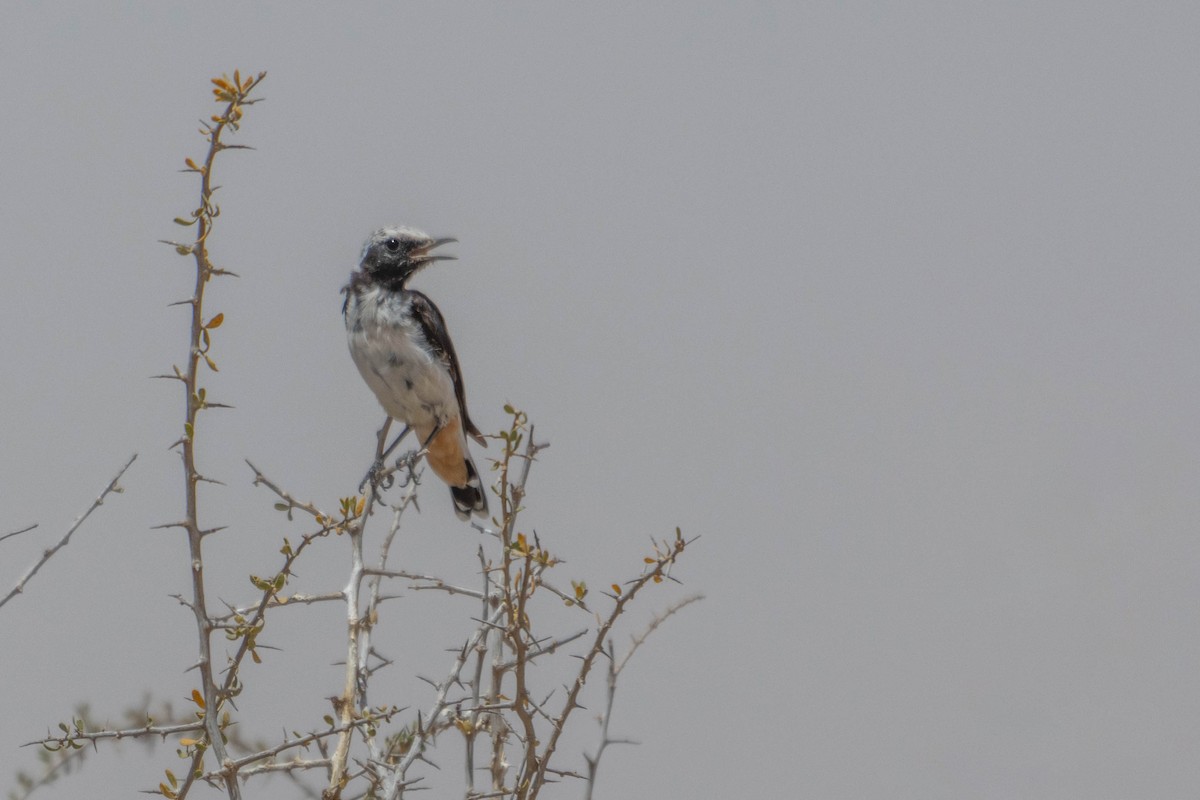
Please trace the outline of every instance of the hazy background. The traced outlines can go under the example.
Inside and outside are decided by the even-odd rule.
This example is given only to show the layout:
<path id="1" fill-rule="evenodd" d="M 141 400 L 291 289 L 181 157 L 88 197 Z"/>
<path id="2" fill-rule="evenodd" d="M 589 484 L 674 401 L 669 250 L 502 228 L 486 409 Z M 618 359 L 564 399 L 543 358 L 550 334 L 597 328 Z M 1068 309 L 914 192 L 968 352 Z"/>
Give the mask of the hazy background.
<path id="1" fill-rule="evenodd" d="M 186 312 L 166 305 L 191 291 L 191 264 L 155 241 L 189 235 L 170 221 L 195 207 L 195 179 L 175 171 L 203 152 L 196 121 L 214 111 L 207 79 L 224 71 L 271 72 L 236 141 L 258 149 L 223 156 L 214 259 L 243 277 L 213 285 L 208 310 L 227 315 L 213 349 L 222 372 L 204 380 L 211 397 L 238 406 L 202 419 L 200 469 L 230 485 L 205 491 L 208 524 L 236 524 L 208 547 L 215 594 L 234 602 L 250 597 L 246 574 L 271 570 L 287 526 L 241 461 L 246 456 L 299 496 L 331 508 L 358 485 L 382 415 L 346 353 L 338 294 L 370 229 L 398 221 L 459 238 L 458 262 L 428 270 L 416 281 L 444 310 L 464 364 L 473 416 L 485 431 L 501 426 L 505 401 L 524 407 L 552 446 L 534 472 L 525 523 L 569 561 L 560 574 L 601 586 L 637 571 L 651 535 L 701 535 L 676 573 L 687 585 L 655 589 L 632 622 L 692 590 L 709 596 L 658 632 L 625 673 L 612 731 L 644 743 L 607 752 L 598 797 L 1012 798 L 1193 797 L 1200 786 L 1200 509 L 1198 443 L 1200 7 L 1189 3 L 610 3 L 370 3 L 302 13 L 283 3 L 6 3 L 0 28 L 2 319 L 0 533 L 40 521 L 40 531 L 0 543 L 0 590 L 6 591 L 136 450 L 125 487 L 0 615 L 0 780 L 34 764 L 34 749 L 16 750 L 88 700 L 97 718 L 113 720 L 145 691 L 181 704 L 194 683 L 192 617 L 168 595 L 189 590 L 185 547 L 179 533 L 148 530 L 180 516 L 179 387 L 147 378 L 184 359 Z M 340 683 L 339 608 L 290 611 L 267 638 L 285 650 L 246 670 L 245 714 L 265 737 L 319 720 Z M 400 699 L 427 706 L 429 688 L 401 676 L 444 673 L 449 657 L 429 649 L 459 642 L 475 606 L 421 593 L 392 606 L 387 646 Z M 470 581 L 477 535 L 453 516 L 445 489 L 433 482 L 405 529 L 403 563 Z M 38 796 L 128 797 L 181 766 L 168 745 L 149 758 L 128 745 Z M 301 588 L 330 590 L 345 582 L 346 543 L 328 540 L 301 573 Z M 594 727 L 584 719 L 566 754 L 594 746 Z M 457 781 L 458 749 L 447 742 L 436 758 Z M 252 785 L 250 796 L 291 796 L 278 781 Z"/>

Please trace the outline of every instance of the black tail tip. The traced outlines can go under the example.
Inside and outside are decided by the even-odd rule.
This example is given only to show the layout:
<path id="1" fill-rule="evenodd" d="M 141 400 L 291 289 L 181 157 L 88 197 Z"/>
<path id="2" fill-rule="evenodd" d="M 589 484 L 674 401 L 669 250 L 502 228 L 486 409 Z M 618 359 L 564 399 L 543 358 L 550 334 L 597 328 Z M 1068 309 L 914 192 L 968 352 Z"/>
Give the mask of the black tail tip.
<path id="1" fill-rule="evenodd" d="M 450 487 L 451 494 L 457 516 L 464 521 L 469 519 L 472 514 L 486 519 L 488 515 L 488 509 L 485 495 L 481 487 L 468 485 L 464 487 Z"/>
<path id="2" fill-rule="evenodd" d="M 466 463 L 468 474 L 468 479 L 466 485 L 459 487 L 451 486 L 450 490 L 455 509 L 456 515 L 464 521 L 468 520 L 472 514 L 485 519 L 488 517 L 488 510 L 486 494 L 473 463 L 469 459 Z"/>

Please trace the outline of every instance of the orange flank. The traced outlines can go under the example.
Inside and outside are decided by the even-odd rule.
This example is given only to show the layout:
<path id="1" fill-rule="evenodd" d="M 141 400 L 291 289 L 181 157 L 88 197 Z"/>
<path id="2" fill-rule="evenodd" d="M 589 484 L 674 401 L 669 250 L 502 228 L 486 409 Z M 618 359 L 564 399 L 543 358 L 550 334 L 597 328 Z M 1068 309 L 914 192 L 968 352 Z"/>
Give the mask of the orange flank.
<path id="1" fill-rule="evenodd" d="M 462 487 L 467 484 L 468 474 L 464 441 L 460 418 L 456 416 L 448 421 L 442 429 L 428 446 L 427 461 L 434 472 L 444 481 L 451 486 Z M 418 430 L 418 434 L 423 441 L 430 434 L 429 430 L 422 431 Z"/>

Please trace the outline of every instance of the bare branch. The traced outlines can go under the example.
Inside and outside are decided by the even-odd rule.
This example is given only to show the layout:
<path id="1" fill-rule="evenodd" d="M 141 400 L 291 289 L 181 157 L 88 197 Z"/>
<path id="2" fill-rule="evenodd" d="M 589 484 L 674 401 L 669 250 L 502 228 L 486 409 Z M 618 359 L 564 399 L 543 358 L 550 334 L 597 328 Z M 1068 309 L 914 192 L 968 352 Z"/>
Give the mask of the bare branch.
<path id="1" fill-rule="evenodd" d="M 26 527 L 1 536 L 0 537 L 0 541 L 31 531 L 37 528 L 39 524 L 35 523 Z"/>
<path id="2" fill-rule="evenodd" d="M 629 650 L 613 668 L 614 674 L 618 676 L 636 651 L 649 637 L 654 631 L 673 615 L 689 605 L 705 599 L 705 595 L 698 593 L 686 597 L 669 605 L 666 609 L 655 616 L 642 632 L 631 637 L 632 643 Z"/>
<path id="3" fill-rule="evenodd" d="M 22 747 L 38 745 L 52 749 L 74 746 L 83 741 L 94 743 L 105 740 L 138 739 L 152 737 L 158 737 L 164 740 L 169 736 L 183 733 L 203 731 L 205 725 L 200 721 L 166 726 L 156 726 L 151 724 L 138 728 L 115 730 L 104 729 L 96 731 L 86 731 L 80 723 L 60 737 L 48 736 L 42 739 L 25 743 Z"/>
<path id="4" fill-rule="evenodd" d="M 430 585 L 413 584 L 410 588 L 414 590 L 429 590 L 433 589 L 445 591 L 450 595 L 459 594 L 478 599 L 483 599 L 483 594 L 477 590 L 470 589 L 449 584 L 439 578 L 400 570 L 384 570 L 368 568 L 364 570 L 364 575 L 388 578 L 399 578 L 424 582 Z"/>
<path id="5" fill-rule="evenodd" d="M 205 532 L 201 527 L 197 486 L 202 481 L 211 482 L 198 471 L 196 459 L 196 427 L 200 413 L 206 410 L 205 394 L 199 383 L 201 366 L 213 371 L 218 368 L 209 353 L 213 331 L 220 325 L 224 315 L 218 314 L 205 321 L 204 314 L 205 290 L 211 278 L 225 272 L 216 268 L 210 260 L 207 242 L 220 209 L 212 200 L 217 187 L 212 181 L 217 153 L 228 146 L 222 142 L 222 133 L 238 131 L 245 106 L 252 103 L 248 95 L 265 78 L 266 72 L 243 79 L 236 70 L 231 81 L 226 75 L 212 80 L 217 101 L 226 104 L 222 113 L 211 118 L 213 125 L 205 124 L 202 131 L 210 147 L 201 166 L 187 158 L 188 169 L 200 175 L 199 207 L 191 213 L 190 219 L 176 218 L 176 222 L 184 226 L 196 225 L 196 237 L 193 243 L 172 243 L 179 254 L 193 256 L 195 264 L 195 280 L 190 302 L 190 326 L 186 369 L 174 371 L 183 376 L 185 401 L 184 436 L 179 441 L 183 470 L 185 519 L 193 596 L 191 604 L 196 627 L 203 716 L 205 727 L 204 746 L 196 747 L 185 781 L 174 796 L 185 798 L 202 770 L 206 752 L 210 747 L 222 771 L 220 780 L 230 800 L 240 800 L 241 794 L 235 766 L 231 768 L 222 728 L 223 697 L 219 691 L 213 668 L 211 638 L 215 628 L 208 615 L 202 548 Z M 230 679 L 235 677 L 236 670 L 231 670 Z"/>
<path id="6" fill-rule="evenodd" d="M 208 773 L 202 777 L 206 780 L 216 780 L 231 767 L 238 771 L 252 764 L 270 759 L 279 754 L 314 743 L 321 740 L 368 726 L 390 721 L 395 715 L 401 713 L 404 709 L 392 707 L 370 717 L 361 717 L 323 731 L 311 733 L 295 739 L 287 740 L 277 745 L 230 761 L 224 770 Z"/>
<path id="7" fill-rule="evenodd" d="M 260 774 L 275 772 L 293 772 L 313 769 L 328 768 L 331 762 L 326 758 L 305 760 L 297 758 L 290 761 L 268 763 L 245 768 L 239 770 L 239 776 L 244 779 Z"/>
<path id="8" fill-rule="evenodd" d="M 123 491 L 119 485 L 119 480 L 137 457 L 136 452 L 116 474 L 106 487 L 95 499 L 85 512 L 77 518 L 64 535 L 56 544 L 44 551 L 41 557 L 26 572 L 3 599 L 0 599 L 0 607 L 4 606 L 8 601 L 22 592 L 27 582 L 60 550 L 68 544 L 72 536 L 95 509 L 102 505 L 106 497 L 112 493 L 119 493 Z M 20 533 L 25 531 L 16 531 Z"/>
<path id="9" fill-rule="evenodd" d="M 406 772 L 418 757 L 427 742 L 437 730 L 436 724 L 448 707 L 447 696 L 450 687 L 458 683 L 460 675 L 468 660 L 470 654 L 485 637 L 492 626 L 499 622 L 503 614 L 503 608 L 498 608 L 487 621 L 479 626 L 459 652 L 449 673 L 437 687 L 434 700 L 426 717 L 430 724 L 419 727 L 405 756 L 382 784 L 380 796 L 388 800 L 394 800 L 400 796 L 403 790 Z"/>
<path id="10" fill-rule="evenodd" d="M 590 614 L 592 611 L 580 596 L 570 595 L 560 590 L 550 583 L 542 579 L 540 582 L 540 586 L 545 588 L 562 599 L 569 606 L 576 607 Z"/>
<path id="11" fill-rule="evenodd" d="M 266 606 L 267 610 L 289 606 L 309 605 L 322 602 L 339 601 L 344 600 L 344 594 L 340 592 L 331 592 L 315 595 L 311 595 L 299 593 L 285 596 L 277 595 L 271 595 Z M 214 623 L 222 624 L 236 616 L 242 616 L 253 613 L 259 608 L 261 601 L 255 605 L 236 607 L 229 605 L 229 613 L 213 618 Z"/>
<path id="12" fill-rule="evenodd" d="M 329 518 L 312 504 L 298 501 L 287 492 L 279 487 L 262 473 L 253 463 L 246 458 L 245 462 L 255 474 L 254 485 L 264 485 L 279 497 L 291 508 L 301 509 L 320 521 Z"/>
<path id="13" fill-rule="evenodd" d="M 579 696 L 597 657 L 605 651 L 605 644 L 612 628 L 626 607 L 648 583 L 663 581 L 664 574 L 683 552 L 691 540 L 685 540 L 677 528 L 675 540 L 656 547 L 656 556 L 649 560 L 651 567 L 641 576 L 628 584 L 629 588 L 618 593 L 613 608 L 598 629 L 592 646 L 584 657 L 575 681 L 571 686 L 561 712 L 556 719 L 542 753 L 537 760 L 535 774 L 522 776 L 532 786 L 527 797 L 536 798 L 544 781 L 545 773 L 571 712 L 579 706 Z"/>
<path id="14" fill-rule="evenodd" d="M 555 639 L 544 645 L 539 645 L 528 650 L 525 655 L 526 660 L 530 662 L 542 655 L 554 653 L 557 649 L 586 635 L 588 629 L 583 629 L 573 634 Z M 509 661 L 503 663 L 500 667 L 504 672 L 516 666 L 515 661 Z"/>
<path id="15" fill-rule="evenodd" d="M 670 617 L 685 607 L 704 598 L 703 594 L 694 594 L 672 604 L 655 616 L 643 631 L 632 637 L 632 644 L 629 650 L 619 662 L 615 659 L 613 646 L 611 640 L 607 642 L 604 653 L 608 661 L 606 701 L 605 709 L 600 718 L 601 730 L 601 740 L 594 756 L 584 755 L 587 768 L 585 800 L 591 800 L 595 785 L 600 762 L 607 747 L 614 744 L 637 744 L 633 740 L 612 737 L 609 732 L 612 711 L 619 675 L 635 652 L 658 627 Z"/>

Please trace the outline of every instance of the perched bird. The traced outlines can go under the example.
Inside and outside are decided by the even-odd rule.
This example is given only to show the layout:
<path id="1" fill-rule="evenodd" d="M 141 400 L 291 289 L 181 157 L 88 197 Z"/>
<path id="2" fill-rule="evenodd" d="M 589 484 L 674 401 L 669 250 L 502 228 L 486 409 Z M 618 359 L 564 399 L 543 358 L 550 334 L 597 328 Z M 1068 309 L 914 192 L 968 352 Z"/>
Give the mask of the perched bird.
<path id="1" fill-rule="evenodd" d="M 343 311 L 351 355 L 361 374 L 388 415 L 414 431 L 426 452 L 429 466 L 449 486 L 457 515 L 465 521 L 471 513 L 487 518 L 487 500 L 480 478 L 468 451 L 467 434 L 486 447 L 486 442 L 469 417 L 461 369 L 441 312 L 429 298 L 405 285 L 419 269 L 438 260 L 454 260 L 454 256 L 431 254 L 436 247 L 456 241 L 453 237 L 436 239 L 408 227 L 386 227 L 373 232 L 363 247 L 360 264 L 343 291 L 346 295 Z"/>

